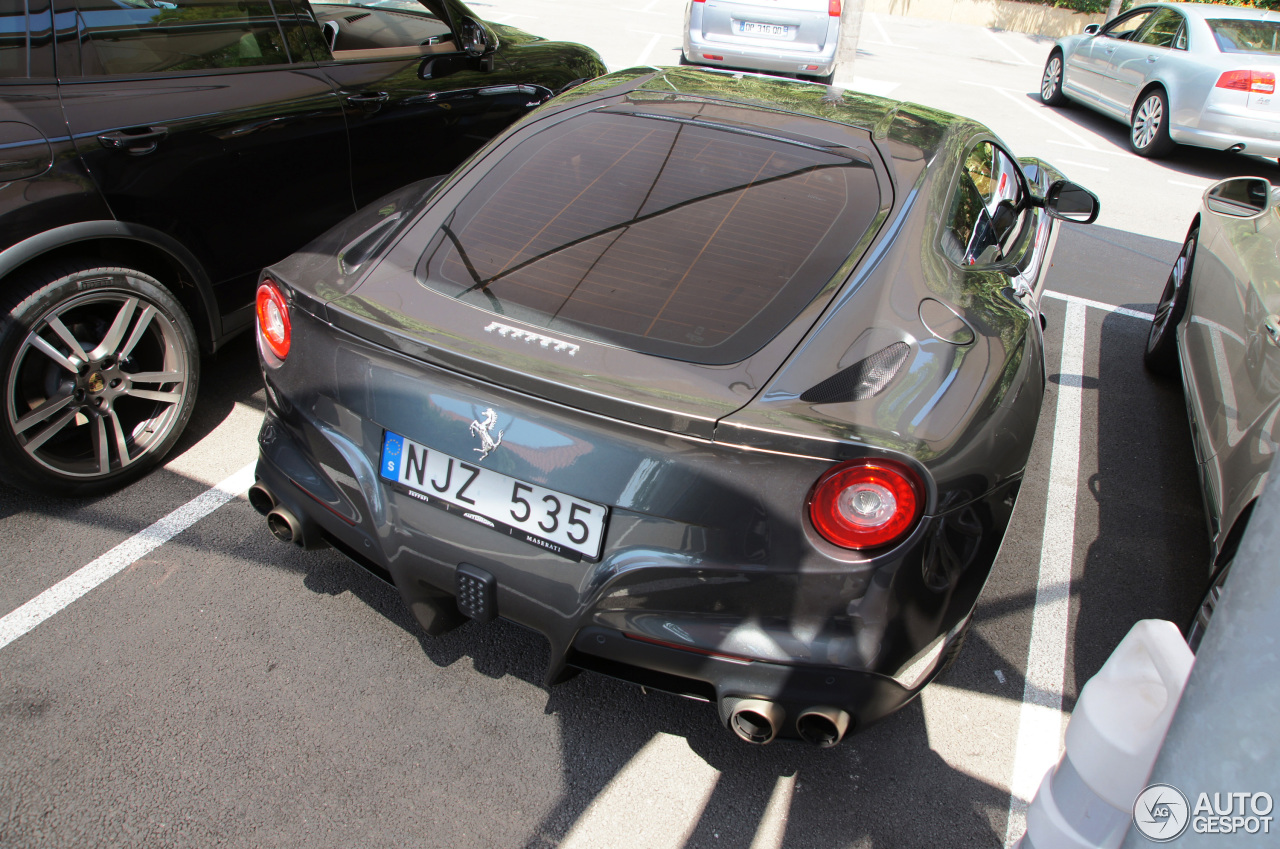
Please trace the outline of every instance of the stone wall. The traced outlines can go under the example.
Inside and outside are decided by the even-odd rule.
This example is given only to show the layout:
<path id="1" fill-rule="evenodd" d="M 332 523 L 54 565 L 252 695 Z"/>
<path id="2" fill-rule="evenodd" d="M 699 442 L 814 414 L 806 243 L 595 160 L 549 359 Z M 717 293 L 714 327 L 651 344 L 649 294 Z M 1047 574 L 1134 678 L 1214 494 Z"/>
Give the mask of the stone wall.
<path id="1" fill-rule="evenodd" d="M 1080 13 L 1065 9 L 1011 0 L 866 0 L 863 11 L 953 22 L 1052 37 L 1080 33 L 1087 24 L 1103 22 L 1105 15 Z"/>

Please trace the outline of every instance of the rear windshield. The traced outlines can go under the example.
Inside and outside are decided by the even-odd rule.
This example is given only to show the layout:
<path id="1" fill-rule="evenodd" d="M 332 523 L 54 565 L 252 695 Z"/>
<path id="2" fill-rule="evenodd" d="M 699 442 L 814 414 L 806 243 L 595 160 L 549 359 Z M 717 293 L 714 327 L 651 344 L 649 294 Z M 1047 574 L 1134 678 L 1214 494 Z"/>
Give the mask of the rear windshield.
<path id="1" fill-rule="evenodd" d="M 470 191 L 431 240 L 417 267 L 418 279 L 428 287 L 490 311 L 551 330 L 671 358 L 707 364 L 735 363 L 753 354 L 793 320 L 835 274 L 874 219 L 881 200 L 869 161 L 741 129 L 719 127 L 689 120 L 597 112 L 578 116 L 521 142 Z"/>
<path id="2" fill-rule="evenodd" d="M 1225 53 L 1280 54 L 1280 22 L 1234 19 L 1210 19 L 1206 21 L 1214 34 L 1215 40 L 1220 50 Z"/>

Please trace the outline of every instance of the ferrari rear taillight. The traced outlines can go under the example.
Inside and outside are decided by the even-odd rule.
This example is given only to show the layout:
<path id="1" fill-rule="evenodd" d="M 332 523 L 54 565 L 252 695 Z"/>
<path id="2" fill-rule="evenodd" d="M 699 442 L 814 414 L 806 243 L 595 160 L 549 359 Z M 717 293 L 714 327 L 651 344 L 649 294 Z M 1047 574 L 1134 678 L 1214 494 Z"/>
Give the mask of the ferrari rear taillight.
<path id="1" fill-rule="evenodd" d="M 842 7 L 841 0 L 829 0 L 829 17 L 840 17 L 842 13 Z"/>
<path id="2" fill-rule="evenodd" d="M 1220 88 L 1266 94 L 1271 94 L 1275 92 L 1276 77 L 1274 72 L 1268 71 L 1246 70 L 1234 70 L 1225 72 L 1219 77 L 1215 87 Z"/>
<path id="3" fill-rule="evenodd" d="M 291 342 L 291 326 L 287 302 L 276 283 L 269 279 L 263 279 L 258 288 L 256 298 L 256 310 L 258 330 L 262 341 L 275 356 L 282 360 L 287 357 Z"/>
<path id="4" fill-rule="evenodd" d="M 842 463 L 823 474 L 816 483 L 809 499 L 810 518 L 815 528 L 825 539 L 841 547 L 860 550 L 885 546 L 904 538 L 918 521 L 923 509 L 924 491 L 917 475 L 907 465 L 894 461 L 869 458 Z"/>

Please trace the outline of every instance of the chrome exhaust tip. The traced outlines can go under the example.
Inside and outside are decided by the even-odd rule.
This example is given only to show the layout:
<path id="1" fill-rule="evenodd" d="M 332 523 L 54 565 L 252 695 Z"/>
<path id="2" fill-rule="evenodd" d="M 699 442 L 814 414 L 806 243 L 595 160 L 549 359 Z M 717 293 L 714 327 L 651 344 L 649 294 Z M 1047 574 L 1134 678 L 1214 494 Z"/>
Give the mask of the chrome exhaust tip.
<path id="1" fill-rule="evenodd" d="M 759 745 L 768 744 L 774 740 L 785 718 L 785 712 L 781 706 L 772 702 L 755 699 L 742 699 L 735 704 L 729 717 L 729 727 L 739 738 L 747 742 Z"/>
<path id="2" fill-rule="evenodd" d="M 797 731 L 802 739 L 821 748 L 829 748 L 839 743 L 847 732 L 851 721 L 848 712 L 838 708 L 821 706 L 807 709 L 797 718 Z"/>
<path id="3" fill-rule="evenodd" d="M 253 509 L 261 515 L 266 516 L 275 508 L 277 503 L 274 496 L 261 483 L 256 483 L 248 489 L 248 500 Z"/>
<path id="4" fill-rule="evenodd" d="M 1235 153 L 1240 152 L 1244 150 L 1246 146 L 1244 143 L 1236 143 L 1227 148 L 1225 152 L 1230 153 Z"/>
<path id="5" fill-rule="evenodd" d="M 267 521 L 268 527 L 272 534 L 282 542 L 291 543 L 301 548 L 305 548 L 305 541 L 303 537 L 302 529 L 296 517 L 290 511 L 278 505 L 267 514 Z"/>

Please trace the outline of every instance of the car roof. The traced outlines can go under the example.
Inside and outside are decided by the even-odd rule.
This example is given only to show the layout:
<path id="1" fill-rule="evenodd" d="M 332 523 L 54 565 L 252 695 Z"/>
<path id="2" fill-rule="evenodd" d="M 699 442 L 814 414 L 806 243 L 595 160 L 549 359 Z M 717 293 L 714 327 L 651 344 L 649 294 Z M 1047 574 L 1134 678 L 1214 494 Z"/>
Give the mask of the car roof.
<path id="1" fill-rule="evenodd" d="M 1134 8 L 1155 7 L 1170 7 L 1178 10 L 1190 18 L 1199 20 L 1214 19 L 1244 19 L 1280 21 L 1280 12 L 1261 9 L 1253 7 L 1203 3 L 1155 3 L 1145 4 Z"/>
<path id="2" fill-rule="evenodd" d="M 679 98 L 701 99 L 742 107 L 737 116 L 742 122 L 773 130 L 779 125 L 766 115 L 770 112 L 791 116 L 794 132 L 825 141 L 840 143 L 843 128 L 854 128 L 858 137 L 894 141 L 893 157 L 931 161 L 947 139 L 959 133 L 967 137 L 990 130 L 973 120 L 923 105 L 774 76 L 707 68 L 681 67 L 658 68 L 649 67 L 617 72 L 600 80 L 608 80 L 635 74 L 630 97 Z"/>

